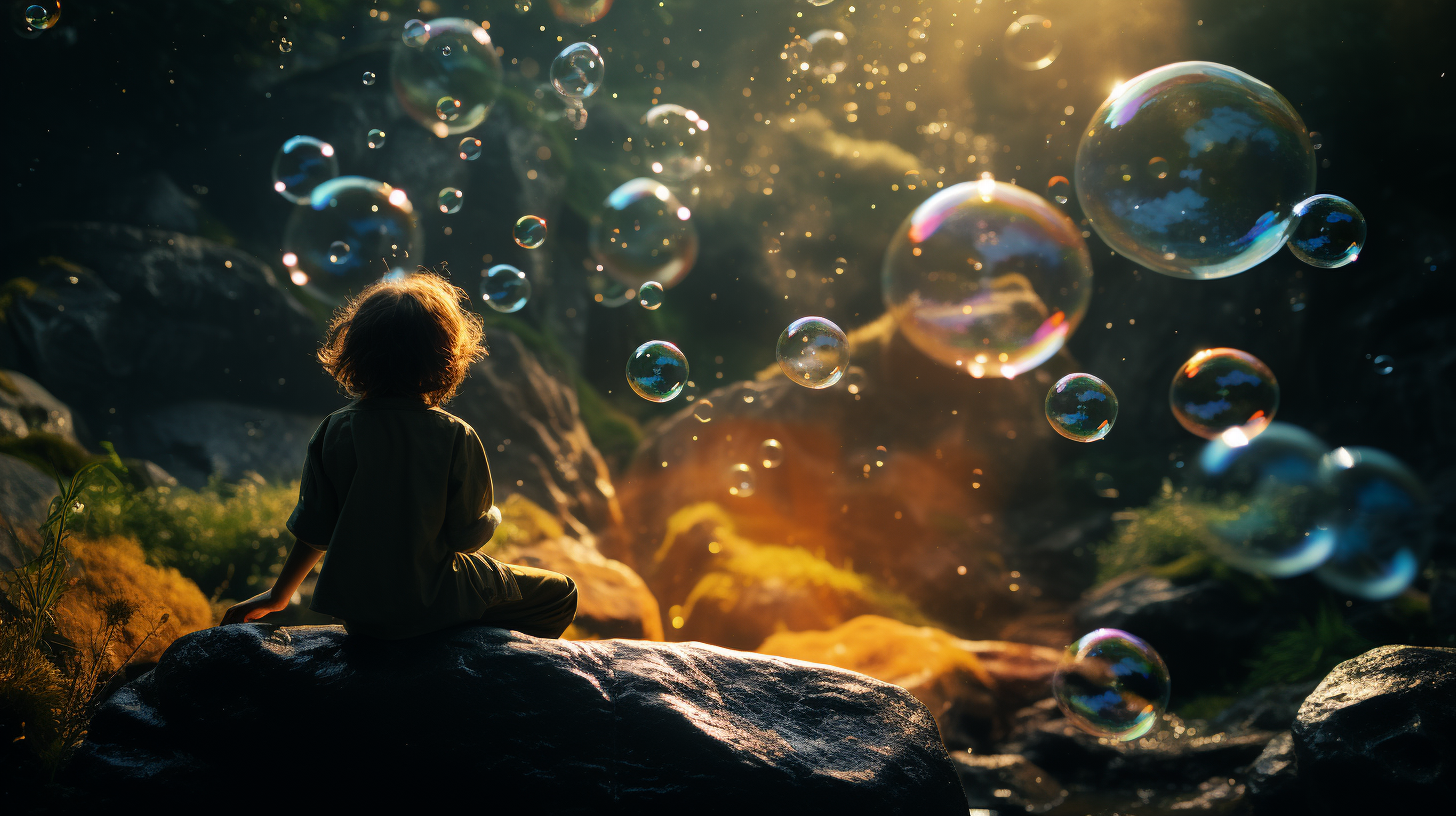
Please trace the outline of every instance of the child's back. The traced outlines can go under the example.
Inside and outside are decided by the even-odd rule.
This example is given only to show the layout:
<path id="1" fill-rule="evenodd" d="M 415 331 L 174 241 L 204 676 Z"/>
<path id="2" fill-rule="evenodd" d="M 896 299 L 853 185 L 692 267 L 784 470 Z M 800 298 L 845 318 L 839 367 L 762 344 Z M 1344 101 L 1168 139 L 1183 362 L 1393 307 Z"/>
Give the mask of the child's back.
<path id="1" fill-rule="evenodd" d="M 479 319 L 459 308 L 463 293 L 431 274 L 372 285 L 337 314 L 319 356 L 325 367 L 357 400 L 326 418 L 309 443 L 298 504 L 286 526 L 298 540 L 271 590 L 229 609 L 223 623 L 244 622 L 283 608 L 320 557 L 324 557 L 311 608 L 344 620 L 350 632 L 383 638 L 403 638 L 462 623 L 498 625 L 545 637 L 559 636 L 571 622 L 576 608 L 576 587 L 568 577 L 541 569 L 503 564 L 478 552 L 499 524 L 486 453 L 472 427 L 438 407 L 454 393 L 472 361 L 484 354 Z"/>

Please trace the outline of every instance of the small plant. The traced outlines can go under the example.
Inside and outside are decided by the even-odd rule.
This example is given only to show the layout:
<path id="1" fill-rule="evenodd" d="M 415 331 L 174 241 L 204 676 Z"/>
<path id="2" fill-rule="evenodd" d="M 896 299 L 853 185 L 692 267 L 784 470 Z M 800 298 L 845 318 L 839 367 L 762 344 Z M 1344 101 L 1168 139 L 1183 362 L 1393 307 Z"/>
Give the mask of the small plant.
<path id="1" fill-rule="evenodd" d="M 1328 603 L 1318 608 L 1312 617 L 1303 619 L 1294 628 L 1271 635 L 1262 646 L 1257 656 L 1251 663 L 1247 685 L 1249 689 L 1260 689 L 1271 685 L 1300 683 L 1322 678 L 1339 663 L 1364 653 L 1374 645 L 1351 627 L 1338 610 Z"/>

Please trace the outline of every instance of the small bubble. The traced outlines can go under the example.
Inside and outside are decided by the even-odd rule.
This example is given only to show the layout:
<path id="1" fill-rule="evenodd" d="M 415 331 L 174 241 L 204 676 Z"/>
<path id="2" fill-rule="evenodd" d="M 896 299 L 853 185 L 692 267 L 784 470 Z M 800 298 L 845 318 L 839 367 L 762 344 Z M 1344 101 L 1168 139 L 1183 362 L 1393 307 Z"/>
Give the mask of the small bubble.
<path id="1" fill-rule="evenodd" d="M 387 134 L 382 130 L 376 128 L 369 131 L 366 138 L 366 144 L 368 148 L 375 149 L 383 147 L 386 141 Z"/>
<path id="2" fill-rule="evenodd" d="M 482 143 L 480 139 L 473 137 L 463 137 L 459 144 L 458 155 L 462 160 L 473 161 L 479 158 L 482 153 Z"/>
<path id="3" fill-rule="evenodd" d="M 1118 406 L 1117 399 L 1111 388 L 1102 380 L 1090 374 L 1074 373 L 1066 376 L 1057 381 L 1048 392 L 1044 404 L 1046 417 L 1054 430 L 1065 438 L 1080 442 L 1090 442 L 1102 439 L 1110 432 L 1116 419 Z"/>
<path id="4" fill-rule="evenodd" d="M 784 445 L 776 439 L 769 438 L 763 441 L 760 446 L 760 458 L 763 468 L 772 469 L 779 467 L 782 463 L 784 458 Z"/>
<path id="5" fill-rule="evenodd" d="M 794 321 L 781 334 L 777 343 L 776 354 L 779 365 L 784 374 L 797 384 L 814 389 L 826 388 L 835 384 L 841 377 L 848 366 L 850 353 L 847 337 L 833 322 L 821 317 L 805 317 Z"/>
<path id="6" fill-rule="evenodd" d="M 668 402 L 681 392 L 688 378 L 688 367 L 686 358 L 674 344 L 664 341 L 650 341 L 638 347 L 630 357 L 626 367 L 626 378 L 633 391 L 643 398 L 653 402 Z"/>
<path id="7" fill-rule="evenodd" d="M 1146 642 L 1126 632 L 1114 629 L 1097 629 L 1068 646 L 1053 678 L 1053 694 L 1060 708 L 1070 721 L 1089 734 L 1125 742 L 1139 738 L 1151 730 L 1165 710 L 1169 699 L 1170 685 L 1167 667 L 1160 655 Z"/>
<path id="8" fill-rule="evenodd" d="M 662 285 L 654 281 L 648 281 L 641 286 L 638 292 L 639 302 L 642 307 L 649 310 L 656 310 L 662 305 L 664 298 L 664 291 Z"/>
<path id="9" fill-rule="evenodd" d="M 513 238 L 518 245 L 527 249 L 537 249 L 544 243 L 547 233 L 547 223 L 545 219 L 534 215 L 524 215 L 516 222 L 513 229 Z"/>
<path id="10" fill-rule="evenodd" d="M 531 294 L 531 286 L 529 280 L 521 270 L 509 264 L 500 264 L 490 268 L 486 273 L 480 287 L 481 299 L 494 311 L 505 313 L 516 312 L 525 305 Z"/>
<path id="11" fill-rule="evenodd" d="M 753 495 L 756 489 L 756 477 L 751 467 L 743 463 L 731 465 L 728 475 L 729 484 L 728 491 L 730 495 L 741 498 L 745 498 Z"/>
<path id="12" fill-rule="evenodd" d="M 441 121 L 448 122 L 456 120 L 460 115 L 462 104 L 460 101 L 452 97 L 447 96 L 439 99 L 436 105 L 436 114 Z"/>
<path id="13" fill-rule="evenodd" d="M 463 192 L 453 187 L 445 187 L 439 191 L 437 198 L 438 205 L 440 212 L 447 214 L 452 214 L 458 212 L 461 208 L 463 201 Z"/>
<path id="14" fill-rule="evenodd" d="M 376 81 L 376 76 L 374 72 L 368 71 L 364 71 L 362 77 L 362 81 L 365 86 L 373 86 Z"/>
<path id="15" fill-rule="evenodd" d="M 695 400 L 693 404 L 692 415 L 698 422 L 703 423 L 710 422 L 713 418 L 715 406 L 710 399 L 703 397 Z"/>

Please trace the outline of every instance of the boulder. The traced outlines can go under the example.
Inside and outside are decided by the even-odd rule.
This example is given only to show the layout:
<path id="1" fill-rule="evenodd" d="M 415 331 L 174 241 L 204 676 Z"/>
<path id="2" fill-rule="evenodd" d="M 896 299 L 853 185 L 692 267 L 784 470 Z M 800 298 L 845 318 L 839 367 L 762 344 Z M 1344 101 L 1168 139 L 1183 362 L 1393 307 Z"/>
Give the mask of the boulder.
<path id="1" fill-rule="evenodd" d="M 576 638 L 631 638 L 661 641 L 665 637 L 658 602 L 641 577 L 627 565 L 604 556 L 591 544 L 564 536 L 539 541 L 527 546 L 509 546 L 493 553 L 493 557 L 507 562 L 557 571 L 570 576 L 576 583 L 578 590 L 578 605 L 574 626 Z"/>
<path id="2" fill-rule="evenodd" d="M 0 454 L 0 573 L 17 568 L 30 559 L 39 545 L 38 528 L 47 518 L 51 500 L 59 493 L 55 480 L 27 462 L 7 454 Z"/>
<path id="3" fill-rule="evenodd" d="M 70 408 L 58 400 L 37 382 L 19 371 L 0 371 L 0 435 L 25 437 L 34 432 L 47 433 L 61 438 L 73 444 L 79 445 L 73 416 Z"/>
<path id="4" fill-rule="evenodd" d="M 951 757 L 970 807 L 989 810 L 1002 809 L 1014 809 L 1031 813 L 1040 813 L 1049 810 L 1062 802 L 1067 794 L 1058 781 L 1045 771 L 1016 754 L 978 754 L 957 750 Z"/>
<path id="5" fill-rule="evenodd" d="M 323 418 L 322 414 L 308 414 L 222 401 L 198 400 L 148 408 L 138 408 L 110 417 L 108 431 L 118 451 L 156 462 L 186 487 L 202 488 L 212 476 L 236 482 L 252 471 L 271 481 L 288 481 L 300 479 L 309 439 Z"/>
<path id="6" fill-rule="evenodd" d="M 1456 798 L 1456 649 L 1394 645 L 1380 647 L 1337 665 L 1301 706 L 1292 731 L 1300 788 L 1319 813 L 1364 813 L 1395 811 L 1406 813 L 1444 812 Z"/>
<path id="7" fill-rule="evenodd" d="M 206 630 L 177 640 L 153 671 L 121 688 L 97 713 L 67 780 L 101 802 L 144 802 L 167 809 L 213 796 L 266 756 L 279 755 L 279 734 L 306 735 L 306 786 L 299 776 L 290 805 L 375 809 L 396 802 L 460 801 L 470 795 L 492 810 L 526 808 L 533 812 L 584 814 L 798 812 L 857 812 L 883 814 L 965 814 L 965 800 L 930 713 L 903 689 L 834 668 L 692 644 L 543 640 L 489 627 L 456 628 L 409 640 L 385 642 L 349 637 L 338 627 L 278 628 L 250 623 Z"/>
<path id="8" fill-rule="evenodd" d="M 1245 772 L 1246 785 L 1252 810 L 1261 816 L 1299 816 L 1307 812 L 1299 786 L 1292 734 L 1286 731 L 1273 738 Z"/>
<path id="9" fill-rule="evenodd" d="M 474 426 L 489 454 L 498 503 L 515 492 L 558 515 L 573 535 L 582 536 L 618 525 L 622 519 L 610 473 L 582 423 L 575 389 L 566 371 L 531 351 L 517 334 L 494 328 L 487 332 L 488 357 L 476 363 L 454 399 L 445 408 Z"/>
<path id="10" fill-rule="evenodd" d="M 1014 712 L 1047 696 L 1061 652 L 1045 647 L 997 641 L 967 641 L 930 626 L 912 626 L 880 616 L 863 614 L 829 631 L 783 632 L 770 636 L 757 650 L 762 653 L 839 666 L 906 688 L 935 714 L 944 740 L 950 746 L 972 746 L 983 750 L 1005 736 Z"/>

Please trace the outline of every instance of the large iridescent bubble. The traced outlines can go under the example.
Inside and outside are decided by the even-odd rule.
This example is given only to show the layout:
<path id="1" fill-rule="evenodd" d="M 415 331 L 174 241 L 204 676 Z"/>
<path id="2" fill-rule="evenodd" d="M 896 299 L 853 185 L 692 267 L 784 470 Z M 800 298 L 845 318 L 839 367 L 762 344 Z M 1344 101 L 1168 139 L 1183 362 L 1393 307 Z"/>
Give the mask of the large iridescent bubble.
<path id="1" fill-rule="evenodd" d="M 326 303 L 336 303 L 389 273 L 400 273 L 416 264 L 424 243 L 413 206 L 405 192 L 379 181 L 356 176 L 341 176 L 315 186 L 306 204 L 296 207 L 286 224 L 283 244 L 284 262 L 294 283 L 304 287 L 304 291 Z"/>
<path id="2" fill-rule="evenodd" d="M 1075 187 L 1084 212 L 1107 245 L 1143 266 L 1178 278 L 1217 279 L 1244 271 L 1276 253 L 1295 224 L 1294 207 L 1314 192 L 1315 156 L 1306 128 L 1293 107 L 1273 88 L 1231 67 L 1205 62 L 1183 62 L 1157 68 L 1120 85 L 1095 113 L 1080 142 L 1075 165 Z"/>
<path id="3" fill-rule="evenodd" d="M 323 182 L 339 176 L 339 165 L 335 150 L 331 144 L 310 136 L 298 135 L 287 140 L 276 155 L 272 168 L 273 189 L 287 200 L 296 203 L 307 200 L 313 189 Z"/>
<path id="4" fill-rule="evenodd" d="M 631 388 L 641 397 L 653 402 L 667 402 L 679 395 L 688 379 L 688 366 L 685 356 L 674 344 L 664 341 L 650 341 L 639 346 L 628 360 L 626 367 L 626 377 Z"/>
<path id="5" fill-rule="evenodd" d="M 1417 477 L 1402 462 L 1383 452 L 1368 447 L 1337 448 L 1325 457 L 1321 470 L 1335 497 L 1335 507 L 1328 520 L 1334 535 L 1334 550 L 1317 572 L 1319 578 L 1339 591 L 1368 600 L 1384 600 L 1402 593 L 1415 577 L 1431 543 L 1432 506 L 1426 492 Z"/>
<path id="6" fill-rule="evenodd" d="M 579 42 L 565 48 L 553 61 L 550 71 L 550 79 L 557 92 L 563 96 L 575 100 L 588 99 L 601 85 L 605 76 L 604 62 L 599 51 L 591 43 Z"/>
<path id="7" fill-rule="evenodd" d="M 1075 224 L 1041 197 L 1015 186 L 986 178 L 945 188 L 922 203 L 901 225 L 889 244 L 883 264 L 882 285 L 885 302 L 907 338 L 923 352 L 944 364 L 969 371 L 974 376 L 1012 377 L 1039 365 L 1056 353 L 1082 320 L 1091 294 L 1093 269 L 1085 243 Z"/>
<path id="8" fill-rule="evenodd" d="M 591 222 L 589 246 L 596 259 L 613 278 L 634 289 L 649 281 L 657 281 L 665 288 L 672 288 L 690 271 L 697 257 L 698 237 L 689 209 L 680 203 L 667 187 L 653 179 L 639 178 L 626 182 L 611 193 L 603 203 L 603 211 Z"/>
<path id="9" fill-rule="evenodd" d="M 1335 540 L 1327 521 L 1332 497 L 1320 467 L 1328 447 L 1313 435 L 1296 426 L 1274 422 L 1250 441 L 1237 427 L 1205 445 L 1193 470 L 1189 496 L 1203 506 L 1211 536 L 1209 543 L 1220 556 L 1238 568 L 1275 577 L 1286 577 L 1314 570 L 1330 556 Z"/>
<path id="10" fill-rule="evenodd" d="M 776 343 L 776 357 L 781 370 L 792 381 L 799 385 L 813 389 L 827 388 L 838 382 L 848 368 L 850 359 L 850 346 L 846 335 L 837 325 L 825 318 L 812 316 L 797 319 L 784 329 Z"/>
<path id="11" fill-rule="evenodd" d="M 1063 437 L 1080 442 L 1090 442 L 1100 440 L 1110 432 L 1115 422 L 1118 410 L 1117 398 L 1111 388 L 1101 379 L 1086 373 L 1072 373 L 1058 380 L 1049 390 L 1044 403 L 1045 414 L 1053 429 Z"/>
<path id="12" fill-rule="evenodd" d="M 469 131 L 483 122 L 500 92 L 503 74 L 500 60 L 486 30 L 471 20 L 460 18 L 439 18 L 426 23 L 427 39 L 417 45 L 402 43 L 396 45 L 391 61 L 391 75 L 395 93 L 405 111 L 416 121 L 440 137 Z M 446 118 L 439 111 L 440 101 L 447 98 L 459 103 Z"/>
<path id="13" fill-rule="evenodd" d="M 1366 238 L 1367 227 L 1364 217 L 1352 203 L 1339 196 L 1320 194 L 1299 203 L 1293 212 L 1300 219 L 1287 242 L 1291 252 L 1302 261 L 1316 267 L 1331 268 L 1343 266 L 1356 260 Z"/>
<path id="14" fill-rule="evenodd" d="M 1170 681 L 1167 666 L 1153 647 L 1138 637 L 1117 629 L 1098 629 L 1084 636 L 1068 647 L 1053 677 L 1053 696 L 1068 719 L 1088 733 L 1121 741 L 1130 741 L 1146 734 L 1155 724 L 1167 705 L 1170 693 Z"/>
<path id="15" fill-rule="evenodd" d="M 1170 409 L 1180 424 L 1190 432 L 1207 439 L 1218 438 L 1231 428 L 1237 428 L 1245 440 L 1259 434 L 1272 420 L 1279 406 L 1280 388 L 1273 373 L 1261 360 L 1246 352 L 1228 347 L 1201 350 L 1184 363 L 1175 374 L 1170 385 L 1169 396 Z"/>

